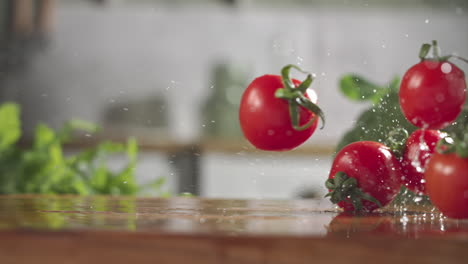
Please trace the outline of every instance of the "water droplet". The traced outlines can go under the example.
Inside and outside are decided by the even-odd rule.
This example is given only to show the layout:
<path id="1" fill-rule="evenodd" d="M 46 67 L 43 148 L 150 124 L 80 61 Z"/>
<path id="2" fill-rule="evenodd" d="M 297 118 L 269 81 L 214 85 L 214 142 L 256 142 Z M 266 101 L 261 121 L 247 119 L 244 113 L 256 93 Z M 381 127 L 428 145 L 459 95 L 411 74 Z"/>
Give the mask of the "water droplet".
<path id="1" fill-rule="evenodd" d="M 382 48 L 386 48 L 386 45 L 384 44 L 381 45 Z"/>
<path id="2" fill-rule="evenodd" d="M 409 36 L 408 32 L 406 35 L 405 33 L 405 37 L 408 38 Z"/>
<path id="3" fill-rule="evenodd" d="M 85 137 L 92 137 L 92 135 L 88 133 L 87 134 L 86 132 Z"/>
<path id="4" fill-rule="evenodd" d="M 43 97 L 48 97 L 48 94 L 44 93 L 40 95 Z"/>
<path id="5" fill-rule="evenodd" d="M 422 197 L 418 196 L 414 197 L 413 201 L 417 203 L 421 201 L 422 201 Z"/>
<path id="6" fill-rule="evenodd" d="M 441 71 L 446 74 L 450 73 L 452 70 L 452 66 L 448 63 L 446 62 L 442 64 L 441 67 Z"/>
<path id="7" fill-rule="evenodd" d="M 270 128 L 267 132 L 267 135 L 271 136 L 275 134 L 275 131 L 271 129 Z"/>
<path id="8" fill-rule="evenodd" d="M 115 99 L 109 99 L 110 104 L 111 103 L 114 103 L 115 101 Z"/>
<path id="9" fill-rule="evenodd" d="M 124 111 L 128 111 L 129 109 L 125 107 L 123 109 Z"/>
<path id="10" fill-rule="evenodd" d="M 215 120 L 211 120 L 211 123 L 215 123 L 216 121 Z"/>
<path id="11" fill-rule="evenodd" d="M 426 19 L 425 22 L 427 25 L 429 23 L 429 19 Z"/>

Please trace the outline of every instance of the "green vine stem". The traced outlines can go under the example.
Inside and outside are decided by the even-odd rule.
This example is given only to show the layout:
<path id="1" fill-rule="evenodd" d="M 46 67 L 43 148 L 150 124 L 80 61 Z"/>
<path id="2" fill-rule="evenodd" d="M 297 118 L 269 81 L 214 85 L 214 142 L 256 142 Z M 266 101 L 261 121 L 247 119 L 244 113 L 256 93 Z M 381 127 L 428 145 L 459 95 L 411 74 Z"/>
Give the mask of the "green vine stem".
<path id="1" fill-rule="evenodd" d="M 290 64 L 282 68 L 281 73 L 283 88 L 278 89 L 275 93 L 275 97 L 287 100 L 289 105 L 289 112 L 292 125 L 295 130 L 300 131 L 307 129 L 315 122 L 318 116 L 322 120 L 322 124 L 321 129 L 325 126 L 325 116 L 323 110 L 310 100 L 310 99 L 305 96 L 305 94 L 312 83 L 313 82 L 313 78 L 311 74 L 302 70 L 302 69 L 295 65 Z M 290 74 L 291 69 L 294 69 L 302 73 L 307 74 L 307 76 L 305 80 L 301 82 L 301 84 L 296 87 L 291 79 Z M 305 108 L 315 114 L 314 118 L 308 121 L 306 124 L 300 125 L 300 113 L 299 108 L 300 106 Z"/>
<path id="2" fill-rule="evenodd" d="M 447 61 L 452 58 L 460 60 L 468 64 L 468 59 L 465 58 L 454 54 L 447 55 L 445 56 L 441 56 L 438 44 L 436 40 L 433 40 L 431 44 L 427 43 L 422 44 L 421 49 L 420 47 L 419 57 L 422 61 L 426 60 L 430 50 L 432 49 L 432 57 L 431 59 L 439 61 Z"/>

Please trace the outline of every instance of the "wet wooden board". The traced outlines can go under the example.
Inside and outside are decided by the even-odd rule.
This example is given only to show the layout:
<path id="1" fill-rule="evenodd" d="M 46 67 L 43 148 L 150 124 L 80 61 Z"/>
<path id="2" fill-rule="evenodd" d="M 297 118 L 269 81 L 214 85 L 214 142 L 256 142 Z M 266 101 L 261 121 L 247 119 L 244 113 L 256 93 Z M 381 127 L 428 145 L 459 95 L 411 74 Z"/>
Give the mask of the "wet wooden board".
<path id="1" fill-rule="evenodd" d="M 158 199 L 154 198 L 50 196 L 0 196 L 0 263 L 204 263 L 345 263 L 468 263 L 468 221 L 447 219 L 429 206 L 407 207 L 390 207 L 376 214 L 356 216 L 341 213 L 325 200 L 268 201 L 264 200 L 224 200 L 189 198 Z"/>

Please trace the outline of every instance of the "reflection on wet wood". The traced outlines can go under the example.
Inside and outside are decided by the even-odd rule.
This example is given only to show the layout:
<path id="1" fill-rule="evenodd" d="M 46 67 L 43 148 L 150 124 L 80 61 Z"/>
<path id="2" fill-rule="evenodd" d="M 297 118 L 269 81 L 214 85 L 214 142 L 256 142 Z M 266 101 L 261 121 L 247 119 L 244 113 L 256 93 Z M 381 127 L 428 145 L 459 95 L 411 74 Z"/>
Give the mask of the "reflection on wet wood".
<path id="1" fill-rule="evenodd" d="M 260 200 L 223 200 L 187 198 L 158 199 L 154 198 L 50 196 L 0 196 L 0 259 L 0 263 L 38 263 L 71 263 L 126 263 L 130 262 L 151 263 L 341 263 L 345 260 L 349 263 L 374 263 L 378 257 L 382 263 L 408 262 L 417 263 L 463 263 L 468 257 L 468 221 L 447 219 L 429 207 L 406 208 L 405 212 L 396 208 L 389 208 L 377 214 L 357 216 L 339 212 L 325 200 L 272 201 Z"/>

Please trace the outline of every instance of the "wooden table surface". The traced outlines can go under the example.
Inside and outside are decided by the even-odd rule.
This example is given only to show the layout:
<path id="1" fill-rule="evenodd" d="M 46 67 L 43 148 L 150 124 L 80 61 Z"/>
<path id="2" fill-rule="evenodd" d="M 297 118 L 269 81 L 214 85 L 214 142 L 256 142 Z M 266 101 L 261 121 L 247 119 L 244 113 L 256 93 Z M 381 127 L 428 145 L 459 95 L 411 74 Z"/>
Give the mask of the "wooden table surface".
<path id="1" fill-rule="evenodd" d="M 181 198 L 161 199 L 156 198 L 49 196 L 26 195 L 22 196 L 0 196 L 0 264 L 17 263 L 177 263 L 370 263 L 468 263 L 468 221 L 448 219 L 439 214 L 431 206 L 410 208 L 402 206 L 388 208 L 379 213 L 360 216 L 353 216 L 342 213 L 325 200 L 302 200 L 280 201 L 258 200 L 221 200 L 193 198 Z"/>

